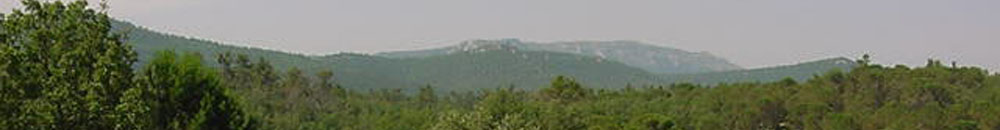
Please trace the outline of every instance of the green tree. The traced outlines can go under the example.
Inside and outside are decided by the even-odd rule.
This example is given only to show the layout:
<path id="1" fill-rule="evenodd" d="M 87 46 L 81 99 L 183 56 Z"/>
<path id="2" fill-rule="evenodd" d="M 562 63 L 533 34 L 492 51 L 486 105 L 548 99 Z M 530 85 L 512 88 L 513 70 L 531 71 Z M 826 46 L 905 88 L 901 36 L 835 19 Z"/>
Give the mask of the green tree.
<path id="1" fill-rule="evenodd" d="M 417 96 L 418 102 L 422 105 L 433 105 L 436 101 L 437 100 L 437 96 L 434 91 L 435 91 L 432 86 L 428 85 L 426 85 L 424 86 L 419 88 L 419 91 Z"/>
<path id="2" fill-rule="evenodd" d="M 113 128 L 123 114 L 116 112 L 115 107 L 121 103 L 119 99 L 123 92 L 133 86 L 132 64 L 136 61 L 136 54 L 123 40 L 123 36 L 111 32 L 111 25 L 106 12 L 87 8 L 87 2 L 81 1 L 66 3 L 58 1 L 45 3 L 34 0 L 22 0 L 23 10 L 14 10 L 9 14 L 4 14 L 0 21 L 0 41 L 0 83 L 3 99 L 0 105 L 4 112 L 0 116 L 0 126 L 9 129 L 100 129 Z"/>
<path id="3" fill-rule="evenodd" d="M 250 57 L 244 54 L 237 54 L 230 52 L 224 52 L 217 55 L 216 61 L 220 64 L 224 80 L 229 88 L 243 89 L 258 88 L 272 85 L 277 82 L 279 76 L 270 63 L 262 58 L 254 62 L 250 60 Z"/>
<path id="4" fill-rule="evenodd" d="M 161 51 L 150 64 L 143 68 L 139 80 L 145 87 L 136 89 L 146 90 L 143 94 L 148 103 L 149 109 L 147 116 L 138 117 L 150 117 L 150 128 L 163 129 L 251 129 L 256 127 L 257 123 L 242 110 L 234 99 L 230 97 L 228 91 L 223 87 L 215 71 L 201 65 L 201 56 L 196 54 L 190 54 L 179 57 L 173 51 Z"/>
<path id="5" fill-rule="evenodd" d="M 561 102 L 570 101 L 574 101 L 585 98 L 587 95 L 588 97 L 589 90 L 585 89 L 581 85 L 571 78 L 563 76 L 558 76 L 551 82 L 551 86 L 542 90 L 542 95 L 548 99 L 557 101 Z"/>
<path id="6" fill-rule="evenodd" d="M 481 130 L 505 130 L 509 129 L 530 130 L 534 130 L 541 129 L 538 123 L 538 118 L 534 116 L 537 112 L 525 103 L 526 98 L 523 91 L 514 90 L 512 87 L 505 89 L 497 89 L 496 91 L 486 92 L 485 98 L 476 104 L 472 111 L 467 113 L 462 113 L 453 111 L 443 114 L 439 122 L 434 125 L 432 129 L 458 129 Z"/>
<path id="7" fill-rule="evenodd" d="M 645 130 L 665 130 L 672 129 L 675 125 L 673 121 L 668 117 L 658 114 L 647 114 L 634 118 L 630 121 L 626 127 L 626 129 Z"/>

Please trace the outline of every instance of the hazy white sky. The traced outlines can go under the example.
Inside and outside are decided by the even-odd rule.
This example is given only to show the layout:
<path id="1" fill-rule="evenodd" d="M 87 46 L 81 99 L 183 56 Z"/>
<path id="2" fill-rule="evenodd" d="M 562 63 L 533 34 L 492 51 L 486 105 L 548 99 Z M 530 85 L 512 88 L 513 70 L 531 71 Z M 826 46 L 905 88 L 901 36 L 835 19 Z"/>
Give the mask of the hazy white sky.
<path id="1" fill-rule="evenodd" d="M 337 52 L 373 52 L 446 46 L 470 39 L 519 38 L 529 41 L 596 40 L 634 40 L 692 51 L 706 51 L 725 58 L 745 67 L 753 68 L 840 56 L 857 57 L 864 53 L 872 53 L 877 62 L 889 64 L 923 65 L 928 57 L 987 67 L 995 71 L 1000 67 L 1000 0 L 110 0 L 112 16 L 157 30 L 221 41 L 230 44 L 254 46 L 312 54 L 325 54 Z M 0 0 L 0 9 L 6 12 L 17 6 L 17 0 Z"/>

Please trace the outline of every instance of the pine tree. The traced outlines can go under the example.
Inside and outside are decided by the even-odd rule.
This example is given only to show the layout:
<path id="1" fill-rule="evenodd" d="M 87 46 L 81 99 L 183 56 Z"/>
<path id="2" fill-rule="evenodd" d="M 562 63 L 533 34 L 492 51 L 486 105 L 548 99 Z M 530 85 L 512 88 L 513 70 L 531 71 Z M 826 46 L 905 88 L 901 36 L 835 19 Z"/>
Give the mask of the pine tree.
<path id="1" fill-rule="evenodd" d="M 144 67 L 139 79 L 145 87 L 137 88 L 144 96 L 150 111 L 139 117 L 149 117 L 149 127 L 163 129 L 248 129 L 256 127 L 256 122 L 245 113 L 222 85 L 219 77 L 216 76 L 216 72 L 202 65 L 200 55 L 190 54 L 179 57 L 173 51 L 161 51 L 148 66 Z"/>
<path id="2" fill-rule="evenodd" d="M 578 100 L 584 98 L 588 96 L 589 90 L 585 89 L 581 85 L 571 78 L 563 76 L 558 76 L 551 82 L 551 86 L 542 90 L 543 95 L 551 100 L 555 100 L 560 102 L 569 101 L 573 101 Z"/>

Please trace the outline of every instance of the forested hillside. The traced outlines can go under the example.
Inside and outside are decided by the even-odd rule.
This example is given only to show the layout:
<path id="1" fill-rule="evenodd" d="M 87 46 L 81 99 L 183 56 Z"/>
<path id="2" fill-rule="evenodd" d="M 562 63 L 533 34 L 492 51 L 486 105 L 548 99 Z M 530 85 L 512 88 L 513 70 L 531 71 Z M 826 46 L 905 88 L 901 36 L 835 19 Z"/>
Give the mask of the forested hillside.
<path id="1" fill-rule="evenodd" d="M 628 84 L 640 85 L 663 84 L 688 81 L 708 84 L 739 81 L 775 81 L 785 77 L 790 77 L 801 80 L 809 78 L 815 74 L 835 68 L 851 68 L 830 62 L 820 62 L 782 67 L 795 69 L 777 69 L 773 68 L 742 70 L 722 59 L 708 55 L 626 41 L 598 42 L 564 42 L 544 44 L 520 41 L 515 39 L 493 40 L 471 40 L 455 46 L 436 49 L 381 53 L 374 55 L 343 53 L 323 56 L 312 56 L 248 47 L 243 47 L 221 44 L 215 42 L 160 33 L 121 21 L 111 21 L 115 31 L 126 34 L 128 43 L 133 46 L 138 54 L 137 67 L 145 64 L 157 51 L 164 50 L 200 53 L 210 66 L 220 67 L 216 62 L 218 55 L 227 53 L 244 55 L 243 60 L 273 64 L 275 70 L 284 70 L 293 67 L 312 74 L 321 70 L 329 70 L 335 73 L 333 80 L 346 87 L 360 90 L 380 88 L 404 88 L 408 91 L 412 91 L 423 85 L 434 85 L 443 90 L 473 90 L 503 86 L 510 86 L 531 89 L 544 85 L 551 76 L 560 75 L 573 76 L 587 83 L 604 88 L 621 88 Z"/>
<path id="2" fill-rule="evenodd" d="M 582 57 L 569 54 L 534 51 L 500 50 L 488 50 L 479 52 L 466 52 L 415 59 L 402 59 L 390 65 L 396 65 L 392 67 L 380 67 L 380 71 L 386 68 L 399 68 L 399 74 L 413 86 L 426 85 L 438 86 L 447 90 L 476 90 L 484 88 L 507 87 L 518 87 L 532 90 L 546 85 L 552 76 L 563 75 L 577 77 L 581 79 L 585 79 L 587 83 L 603 88 L 620 88 L 629 83 L 635 83 L 650 84 L 658 82 L 648 72 L 616 62 L 612 62 L 593 57 Z M 448 89 L 448 86 L 458 86 L 458 88 Z"/>
<path id="3" fill-rule="evenodd" d="M 254 79 L 255 75 L 276 73 L 242 68 L 222 71 L 229 77 L 245 79 L 226 79 L 237 84 L 233 87 L 250 102 L 248 107 L 261 117 L 269 129 L 951 129 L 994 129 L 1000 127 L 1000 75 L 990 75 L 984 70 L 973 67 L 946 66 L 937 61 L 930 61 L 925 67 L 913 68 L 905 66 L 888 67 L 873 64 L 862 58 L 850 72 L 833 70 L 801 82 L 791 79 L 774 82 L 732 83 L 706 86 L 693 84 L 633 85 L 623 88 L 601 88 L 570 77 L 556 76 L 543 88 L 537 89 L 498 87 L 473 91 L 447 91 L 443 93 L 434 86 L 421 86 L 414 94 L 398 89 L 353 90 L 344 88 L 331 81 L 328 72 L 317 73 L 314 77 L 296 70 L 277 75 L 272 78 Z"/>
<path id="4" fill-rule="evenodd" d="M 293 67 L 315 69 L 325 68 L 329 66 L 329 63 L 304 55 L 250 47 L 244 47 L 222 44 L 212 41 L 180 36 L 160 33 L 126 22 L 112 19 L 111 24 L 115 33 L 119 33 L 124 34 L 127 38 L 126 42 L 132 46 L 138 54 L 138 65 L 142 65 L 148 63 L 157 52 L 163 50 L 174 50 L 180 52 L 188 52 L 199 53 L 205 56 L 205 61 L 213 66 L 217 66 L 214 61 L 216 55 L 228 52 L 244 54 L 254 59 L 264 59 L 270 61 L 278 68 L 288 68 Z"/>
<path id="5" fill-rule="evenodd" d="M 846 58 L 831 58 L 820 60 L 801 63 L 792 65 L 788 65 L 755 69 L 729 71 L 688 74 L 669 74 L 661 75 L 662 80 L 673 82 L 681 82 L 706 84 L 725 83 L 748 82 L 762 82 L 777 81 L 786 78 L 790 78 L 799 81 L 804 81 L 815 76 L 831 70 L 848 71 L 857 66 L 856 62 Z"/>
<path id="6" fill-rule="evenodd" d="M 979 68 L 944 64 L 930 59 L 925 66 L 911 67 L 902 65 L 888 66 L 873 64 L 868 54 L 855 61 L 838 58 L 789 66 L 709 74 L 729 83 L 703 85 L 691 83 L 661 83 L 646 71 L 600 58 L 553 52 L 516 50 L 504 47 L 430 57 L 397 59 L 350 54 L 310 57 L 263 50 L 243 48 L 246 55 L 229 47 L 202 41 L 195 44 L 190 39 L 166 42 L 131 40 L 112 29 L 113 22 L 104 9 L 91 9 L 85 1 L 72 2 L 23 0 L 24 7 L 0 17 L 0 129 L 134 129 L 138 130 L 179 129 L 365 129 L 504 130 L 508 129 L 541 130 L 618 129 L 658 130 L 679 129 L 1000 129 L 1000 76 Z M 852 67 L 848 70 L 833 69 L 800 81 L 790 78 L 769 82 L 740 79 L 774 80 L 776 74 L 806 75 L 830 67 Z M 395 84 L 402 86 L 420 84 L 413 91 L 398 87 L 374 87 L 349 89 L 344 85 L 354 80 L 366 80 L 365 85 Z M 140 46 L 150 44 L 170 48 L 138 61 L 144 53 Z M 144 39 L 172 39 L 177 37 L 151 34 Z M 473 86 L 459 89 L 436 85 Z M 517 86 L 524 84 L 541 84 L 534 88 Z M 321 67 L 298 66 L 313 63 Z M 697 75 L 687 75 L 693 78 L 704 78 Z M 277 57 L 292 59 L 268 59 Z"/>
<path id="7" fill-rule="evenodd" d="M 618 62 L 654 73 L 661 74 L 699 73 L 738 70 L 742 68 L 722 58 L 717 57 L 707 53 L 697 53 L 671 48 L 658 46 L 632 41 L 576 41 L 545 43 L 529 42 L 516 39 L 501 39 L 497 40 L 474 40 L 464 41 L 457 45 L 434 49 L 408 51 L 386 52 L 376 54 L 376 55 L 391 58 L 416 58 L 450 54 L 460 52 L 481 51 L 479 50 L 501 47 L 526 51 L 540 51 L 566 53 L 584 56 L 595 57 Z"/>

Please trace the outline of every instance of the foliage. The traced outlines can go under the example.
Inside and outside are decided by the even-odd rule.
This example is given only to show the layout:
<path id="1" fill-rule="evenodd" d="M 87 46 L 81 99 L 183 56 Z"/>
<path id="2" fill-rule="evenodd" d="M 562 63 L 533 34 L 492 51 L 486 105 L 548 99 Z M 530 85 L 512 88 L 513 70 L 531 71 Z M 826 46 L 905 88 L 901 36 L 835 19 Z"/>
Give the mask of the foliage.
<path id="1" fill-rule="evenodd" d="M 338 94 L 306 96 L 330 102 L 316 109 L 286 109 L 254 112 L 263 115 L 274 115 L 273 121 L 263 124 L 275 129 L 467 129 L 478 130 L 501 129 L 989 129 L 998 127 L 1000 107 L 1000 76 L 987 74 L 982 68 L 946 66 L 935 60 L 925 67 L 913 68 L 902 66 L 886 67 L 870 64 L 861 65 L 848 72 L 833 70 L 801 82 L 788 78 L 780 81 L 767 83 L 739 83 L 711 85 L 683 84 L 674 84 L 663 86 L 628 87 L 624 89 L 610 89 L 588 88 L 572 79 L 565 76 L 558 76 L 551 81 L 549 86 L 536 91 L 508 87 L 475 91 L 452 91 L 438 96 L 431 86 L 419 87 L 420 92 L 408 93 L 399 89 L 370 89 L 366 92 L 359 92 L 352 89 L 340 89 Z M 258 106 L 273 103 L 283 103 L 288 106 L 317 104 L 304 101 L 282 101 L 283 97 L 273 97 L 274 101 L 254 100 Z M 248 91 L 253 93 L 243 93 L 244 97 L 257 97 L 270 91 Z M 303 87 L 316 86 L 320 81 L 303 80 Z M 301 117 L 312 116 L 300 113 L 318 113 L 319 120 Z M 288 77 L 310 79 L 291 75 L 281 76 L 284 82 Z"/>
<path id="2" fill-rule="evenodd" d="M 227 91 L 221 84 L 220 79 L 216 75 L 218 73 L 201 65 L 201 56 L 196 54 L 189 54 L 179 57 L 171 51 L 163 51 L 149 64 L 142 71 L 139 80 L 143 87 L 137 88 L 142 98 L 138 99 L 147 101 L 149 106 L 147 115 L 151 123 L 149 127 L 154 128 L 177 129 L 246 129 L 255 127 L 255 122 L 243 112 L 237 102 L 232 99 Z"/>
<path id="3" fill-rule="evenodd" d="M 561 76 L 557 76 L 551 83 L 551 87 L 541 90 L 543 97 L 551 100 L 562 101 L 574 101 L 582 99 L 588 97 L 589 90 L 584 88 L 578 83 L 572 79 L 567 77 Z"/>
<path id="4" fill-rule="evenodd" d="M 131 46 L 125 43 L 123 35 L 112 33 L 111 21 L 106 12 L 88 9 L 86 1 L 64 3 L 60 1 L 42 2 L 35 0 L 23 0 L 24 9 L 0 16 L 0 74 L 0 125 L 0 129 L 252 129 L 255 124 L 252 120 L 242 115 L 240 109 L 219 84 L 219 78 L 212 76 L 216 73 L 201 66 L 198 58 L 184 58 L 180 61 L 175 61 L 172 53 L 167 53 L 137 77 L 132 68 L 137 57 Z"/>
<path id="5" fill-rule="evenodd" d="M 634 69 L 605 69 L 618 63 L 577 62 L 540 70 L 523 69 L 497 74 L 500 70 L 482 70 L 509 65 L 541 65 L 582 60 L 574 55 L 539 52 L 520 52 L 528 55 L 551 56 L 552 60 L 519 60 L 503 51 L 490 51 L 414 59 L 373 59 L 362 60 L 347 58 L 347 68 L 331 69 L 321 60 L 299 56 L 295 59 L 274 59 L 257 56 L 266 54 L 237 54 L 213 49 L 220 72 L 207 66 L 199 54 L 178 55 L 169 50 L 149 57 L 138 74 L 134 71 L 136 56 L 131 47 L 122 41 L 123 36 L 111 32 L 111 23 L 104 12 L 87 9 L 85 2 L 62 3 L 25 0 L 26 9 L 1 16 L 0 45 L 0 112 L 0 129 L 341 129 L 469 129 L 473 130 L 540 129 L 999 129 L 1000 122 L 1000 76 L 975 67 L 949 66 L 932 59 L 925 66 L 912 68 L 900 65 L 889 67 L 872 63 L 867 55 L 859 61 L 842 63 L 854 67 L 849 70 L 832 70 L 808 79 L 793 77 L 775 78 L 767 72 L 782 72 L 802 74 L 831 65 L 823 64 L 731 72 L 752 76 L 762 76 L 777 82 L 729 82 L 710 85 L 686 83 L 618 87 L 586 81 L 619 78 L 641 81 L 656 80 L 633 75 Z M 513 86 L 496 89 L 496 82 L 474 81 L 460 82 L 468 86 L 493 89 L 438 89 L 434 82 L 469 79 L 450 77 L 427 78 L 438 81 L 420 81 L 415 77 L 435 76 L 437 71 L 464 77 L 482 76 L 503 82 L 548 82 L 546 87 L 518 89 Z M 350 68 L 364 66 L 386 68 L 412 65 L 435 66 L 435 69 L 417 70 L 400 69 L 372 75 Z M 357 79 L 406 83 L 377 87 L 343 87 L 340 83 Z M 484 72 L 465 76 L 446 69 Z M 464 62 L 486 63 L 472 66 L 455 65 Z M 402 75 L 407 78 L 385 78 L 384 75 Z M 550 81 L 537 81 L 543 77 L 556 76 Z M 297 61 L 304 61 L 305 67 L 294 67 Z M 409 91 L 399 87 L 415 87 L 417 91 Z M 283 66 L 273 66 L 269 60 L 274 60 Z M 503 61 L 518 61 L 513 64 L 498 64 Z M 573 74 L 592 75 L 583 78 Z M 597 71 L 580 72 L 576 69 Z"/>
<path id="6" fill-rule="evenodd" d="M 64 3 L 60 2 L 44 3 L 34 0 L 24 0 L 24 10 L 15 10 L 11 13 L 3 15 L 0 50 L 0 84 L 4 98 L 1 105 L 4 112 L 0 116 L 0 126 L 12 129 L 89 129 L 112 128 L 120 118 L 114 107 L 120 103 L 119 98 L 123 92 L 133 86 L 131 65 L 136 59 L 131 47 L 121 40 L 121 35 L 110 33 L 111 27 L 105 12 L 86 9 L 87 3 L 83 1 Z"/>

